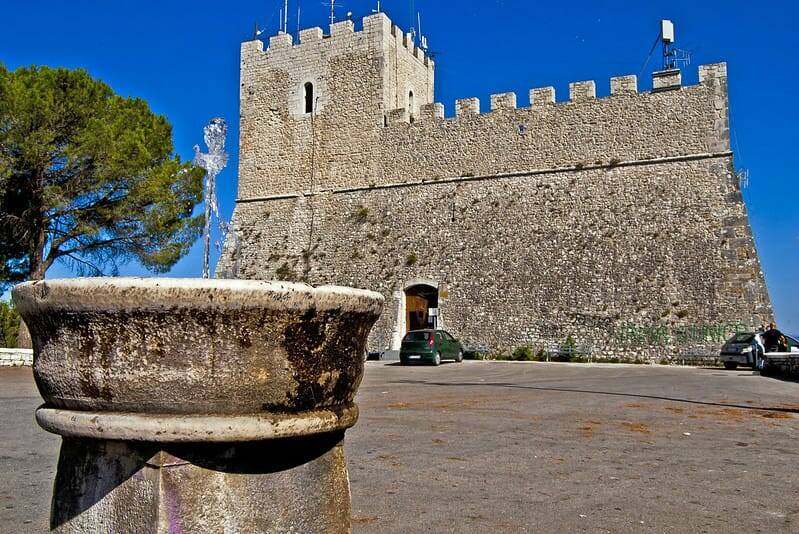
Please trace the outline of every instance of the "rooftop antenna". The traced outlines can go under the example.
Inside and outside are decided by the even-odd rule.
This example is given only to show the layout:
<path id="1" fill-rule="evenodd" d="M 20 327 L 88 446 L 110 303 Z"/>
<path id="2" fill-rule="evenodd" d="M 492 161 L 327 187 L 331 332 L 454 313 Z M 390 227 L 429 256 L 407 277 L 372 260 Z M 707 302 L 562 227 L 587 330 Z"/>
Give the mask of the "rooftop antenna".
<path id="1" fill-rule="evenodd" d="M 665 19 L 661 21 L 660 39 L 662 44 L 662 53 L 663 57 L 662 70 L 678 69 L 682 65 L 686 65 L 690 63 L 690 52 L 674 47 L 675 40 L 674 23 L 670 20 Z"/>
<path id="2" fill-rule="evenodd" d="M 335 20 L 335 0 L 330 0 L 330 25 L 334 24 Z"/>
<path id="3" fill-rule="evenodd" d="M 288 11 L 288 0 L 284 0 L 283 17 L 283 33 L 288 33 L 287 29 Z"/>
<path id="4" fill-rule="evenodd" d="M 427 51 L 428 47 L 428 42 L 427 37 L 423 35 L 422 30 L 420 13 L 417 13 L 418 23 L 418 28 L 420 40 L 420 45 L 419 45 L 422 50 Z"/>
<path id="5" fill-rule="evenodd" d="M 664 19 L 661 22 L 659 32 L 639 72 L 638 77 L 642 76 L 651 59 L 659 42 L 662 46 L 662 70 L 669 70 L 678 68 L 679 64 L 684 64 L 686 65 L 690 63 L 690 52 L 681 50 L 673 46 L 675 41 L 674 32 L 674 25 L 672 21 Z"/>
<path id="6" fill-rule="evenodd" d="M 373 9 L 372 12 L 375 13 L 380 13 L 381 11 L 381 4 L 380 0 L 377 0 L 377 5 L 376 9 Z"/>
<path id="7" fill-rule="evenodd" d="M 662 46 L 663 63 L 662 70 L 667 70 L 676 68 L 676 64 L 673 60 L 674 26 L 672 21 L 665 19 L 661 21 L 661 30 L 660 34 Z"/>

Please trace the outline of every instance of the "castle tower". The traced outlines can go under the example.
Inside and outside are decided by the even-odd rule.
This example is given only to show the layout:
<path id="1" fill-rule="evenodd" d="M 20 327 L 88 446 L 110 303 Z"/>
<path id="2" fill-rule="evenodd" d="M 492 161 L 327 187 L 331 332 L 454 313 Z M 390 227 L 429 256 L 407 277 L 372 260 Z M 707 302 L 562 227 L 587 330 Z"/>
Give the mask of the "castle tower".
<path id="1" fill-rule="evenodd" d="M 433 101 L 434 63 L 414 43 L 410 34 L 405 34 L 382 13 L 363 18 L 363 29 L 356 32 L 352 20 L 333 23 L 327 36 L 320 27 L 302 30 L 297 44 L 292 43 L 292 35 L 284 33 L 271 37 L 265 51 L 260 40 L 245 42 L 241 48 L 241 155 L 239 173 L 239 198 L 247 198 L 368 184 L 367 176 L 374 172 L 379 129 L 386 125 L 388 110 L 404 108 L 411 117 L 417 116 L 421 106 Z"/>
<path id="2" fill-rule="evenodd" d="M 730 148 L 726 63 L 699 66 L 699 85 L 683 86 L 679 69 L 654 73 L 651 91 L 639 91 L 636 75 L 611 77 L 607 96 L 598 97 L 595 81 L 572 82 L 567 97 L 558 100 L 553 87 L 531 88 L 528 107 L 519 107 L 515 93 L 496 93 L 485 110 L 476 97 L 457 100 L 455 117 L 445 117 L 443 104 L 433 102 L 433 63 L 382 13 L 365 18 L 359 32 L 349 20 L 332 25 L 326 37 L 319 28 L 301 31 L 299 44 L 286 34 L 272 37 L 266 50 L 259 40 L 242 44 L 239 193 L 233 219 L 240 246 L 228 243 L 216 270 L 220 276 L 292 280 L 354 286 L 380 291 L 386 296 L 386 309 L 369 336 L 371 349 L 397 348 L 406 330 L 428 326 L 443 327 L 467 342 L 505 349 L 523 344 L 546 349 L 570 337 L 595 355 L 685 359 L 717 354 L 719 344 L 729 333 L 770 320 L 772 313 Z"/>

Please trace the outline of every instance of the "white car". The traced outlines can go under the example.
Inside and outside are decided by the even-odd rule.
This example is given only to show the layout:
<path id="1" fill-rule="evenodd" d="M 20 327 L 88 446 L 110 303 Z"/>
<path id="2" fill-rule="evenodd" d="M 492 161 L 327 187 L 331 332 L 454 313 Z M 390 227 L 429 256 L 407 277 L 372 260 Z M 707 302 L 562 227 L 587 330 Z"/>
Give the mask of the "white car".
<path id="1" fill-rule="evenodd" d="M 757 369 L 761 369 L 765 360 L 771 358 L 782 358 L 793 355 L 799 357 L 799 341 L 792 336 L 784 335 L 788 345 L 788 352 L 766 352 L 760 333 L 742 332 L 734 335 L 722 346 L 719 359 L 723 362 L 725 369 L 736 369 L 739 365 L 748 366 Z"/>

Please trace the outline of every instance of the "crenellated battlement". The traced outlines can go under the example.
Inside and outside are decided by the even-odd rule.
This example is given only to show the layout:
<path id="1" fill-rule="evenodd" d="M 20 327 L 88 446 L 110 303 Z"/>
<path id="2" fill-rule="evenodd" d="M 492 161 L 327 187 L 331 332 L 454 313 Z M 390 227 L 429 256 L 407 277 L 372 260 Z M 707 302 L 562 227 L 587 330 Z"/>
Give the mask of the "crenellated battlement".
<path id="1" fill-rule="evenodd" d="M 406 108 L 388 111 L 386 125 L 405 124 L 417 124 L 432 120 L 456 120 L 460 118 L 518 109 L 534 111 L 545 106 L 567 106 L 575 104 L 586 104 L 611 98 L 626 98 L 656 94 L 664 91 L 701 89 L 707 86 L 716 86 L 719 82 L 726 81 L 727 76 L 726 63 L 699 65 L 699 85 L 683 86 L 681 82 L 681 71 L 677 69 L 654 72 L 652 76 L 652 91 L 639 91 L 637 75 L 625 75 L 610 78 L 610 94 L 605 97 L 596 97 L 596 84 L 594 80 L 571 82 L 569 86 L 569 98 L 565 101 L 557 101 L 555 88 L 551 86 L 531 89 L 529 93 L 530 105 L 526 108 L 517 108 L 517 93 L 511 92 L 490 95 L 490 109 L 481 112 L 481 101 L 477 96 L 455 100 L 455 117 L 445 117 L 443 112 L 444 104 L 435 103 L 436 114 L 421 110 L 418 114 L 411 116 Z"/>
<path id="2" fill-rule="evenodd" d="M 429 180 L 523 172 L 530 169 L 579 168 L 730 151 L 726 85 L 726 64 L 700 65 L 698 85 L 682 85 L 682 73 L 675 69 L 652 73 L 650 90 L 640 90 L 637 75 L 616 76 L 598 84 L 593 79 L 568 83 L 568 92 L 559 99 L 554 86 L 533 87 L 526 96 L 510 92 L 492 94 L 486 103 L 475 97 L 456 99 L 453 116 L 445 116 L 445 106 L 433 98 L 434 65 L 415 44 L 411 36 L 380 12 L 363 18 L 361 24 L 345 19 L 326 28 L 303 28 L 296 39 L 285 33 L 271 36 L 266 47 L 259 40 L 242 43 L 242 136 L 256 148 L 242 150 L 240 191 L 242 198 L 307 191 L 314 188 L 331 189 L 377 186 L 415 181 L 420 175 Z"/>
<path id="3" fill-rule="evenodd" d="M 321 45 L 334 48 L 341 43 L 342 54 L 348 50 L 353 41 L 359 40 L 368 43 L 374 44 L 384 37 L 392 39 L 397 47 L 406 49 L 408 53 L 429 68 L 433 67 L 434 62 L 420 47 L 415 44 L 411 33 L 404 33 L 402 29 L 391 21 L 384 13 L 376 13 L 363 18 L 361 24 L 361 30 L 356 29 L 354 20 L 347 20 L 335 22 L 329 26 L 327 35 L 321 27 L 313 27 L 300 30 L 298 42 L 294 42 L 294 37 L 290 34 L 281 32 L 268 38 L 267 47 L 260 39 L 256 39 L 242 43 L 242 57 L 246 55 L 263 54 L 272 55 L 281 54 L 287 51 L 300 51 Z"/>

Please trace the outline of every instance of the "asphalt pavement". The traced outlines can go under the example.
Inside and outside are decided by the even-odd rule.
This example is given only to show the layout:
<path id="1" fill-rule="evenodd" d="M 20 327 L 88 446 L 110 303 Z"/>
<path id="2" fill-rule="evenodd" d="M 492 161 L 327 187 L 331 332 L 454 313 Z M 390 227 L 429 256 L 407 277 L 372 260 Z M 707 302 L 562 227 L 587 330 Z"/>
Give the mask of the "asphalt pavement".
<path id="1" fill-rule="evenodd" d="M 355 533 L 466 532 L 795 532 L 799 530 L 799 383 L 754 375 L 750 370 L 731 371 L 660 366 L 494 362 L 447 363 L 441 366 L 402 367 L 395 363 L 368 362 L 358 398 L 362 419 L 347 433 L 346 450 L 353 496 L 353 528 Z M 3 439 L 0 448 L 0 532 L 46 532 L 50 492 L 60 439 L 37 428 L 32 413 L 40 401 L 29 369 L 0 369 L 0 421 Z"/>

